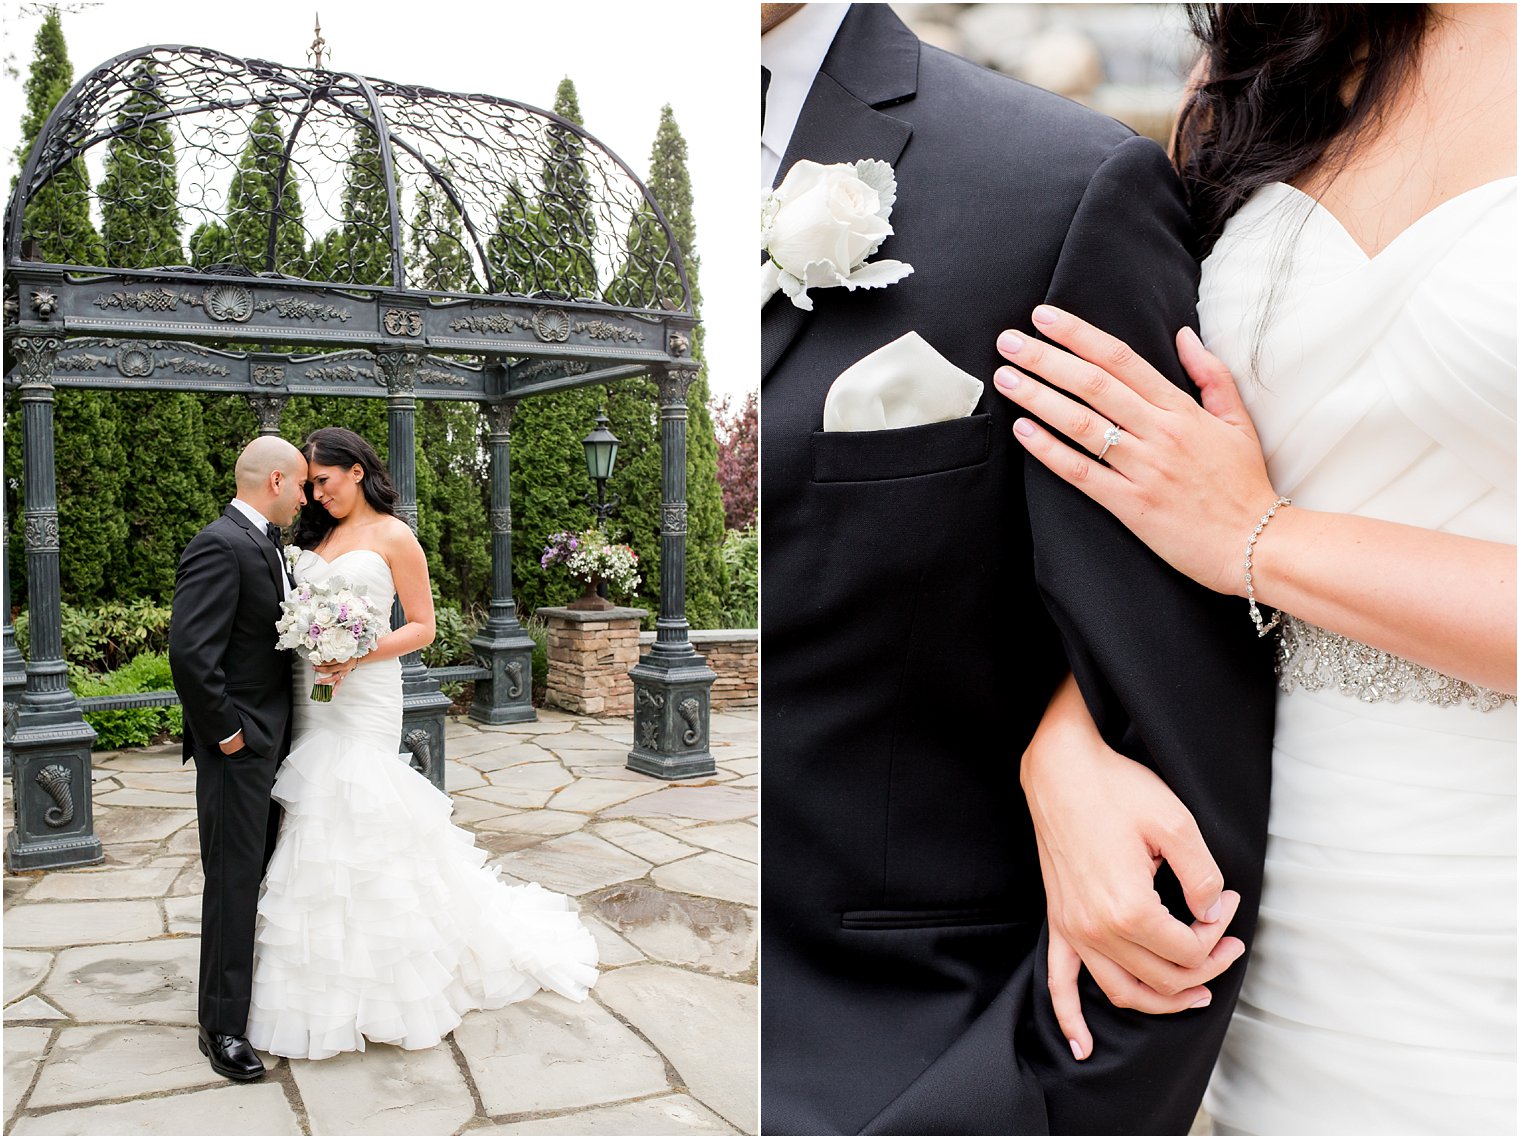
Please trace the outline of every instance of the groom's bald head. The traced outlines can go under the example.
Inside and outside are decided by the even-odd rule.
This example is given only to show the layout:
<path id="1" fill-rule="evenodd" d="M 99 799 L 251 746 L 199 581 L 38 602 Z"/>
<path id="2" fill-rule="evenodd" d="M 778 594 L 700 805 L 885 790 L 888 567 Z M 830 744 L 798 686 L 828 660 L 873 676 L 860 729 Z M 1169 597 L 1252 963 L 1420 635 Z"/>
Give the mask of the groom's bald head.
<path id="1" fill-rule="evenodd" d="M 284 439 L 274 436 L 260 436 L 248 444 L 239 455 L 235 468 L 236 496 L 282 527 L 289 524 L 304 501 L 303 485 L 307 476 L 306 460 L 298 448 Z"/>

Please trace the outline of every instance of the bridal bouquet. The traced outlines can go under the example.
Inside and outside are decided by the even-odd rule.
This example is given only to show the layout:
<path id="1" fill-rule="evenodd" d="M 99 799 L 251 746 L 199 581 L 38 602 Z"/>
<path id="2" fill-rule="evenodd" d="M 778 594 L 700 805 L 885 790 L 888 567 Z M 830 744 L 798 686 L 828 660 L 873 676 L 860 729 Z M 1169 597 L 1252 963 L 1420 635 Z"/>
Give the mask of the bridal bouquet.
<path id="1" fill-rule="evenodd" d="M 284 615 L 277 621 L 278 648 L 295 650 L 314 664 L 327 661 L 345 661 L 361 657 L 373 650 L 385 627 L 384 614 L 368 595 L 357 593 L 348 578 L 335 574 L 320 583 L 298 581 L 290 598 L 280 603 Z M 333 685 L 314 684 L 311 694 L 313 702 L 327 702 L 332 699 Z"/>

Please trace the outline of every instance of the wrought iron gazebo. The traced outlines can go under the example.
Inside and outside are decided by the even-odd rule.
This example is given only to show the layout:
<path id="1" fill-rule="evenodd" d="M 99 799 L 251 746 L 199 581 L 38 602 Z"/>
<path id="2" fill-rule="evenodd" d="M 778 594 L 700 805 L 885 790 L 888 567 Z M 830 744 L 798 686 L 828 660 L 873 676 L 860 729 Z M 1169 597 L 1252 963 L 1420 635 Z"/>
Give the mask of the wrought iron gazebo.
<path id="1" fill-rule="evenodd" d="M 6 389 L 18 391 L 23 424 L 25 533 L 31 659 L 23 663 L 14 638 L 6 574 L 4 646 L 6 745 L 11 757 L 16 821 L 5 852 L 13 869 L 71 865 L 101 858 L 91 812 L 90 730 L 68 685 L 61 638 L 58 514 L 53 454 L 53 401 L 57 387 L 222 393 L 247 400 L 263 434 L 278 434 L 287 399 L 307 395 L 384 398 L 388 408 L 390 466 L 406 520 L 416 528 L 415 401 L 474 400 L 487 415 L 493 571 L 490 617 L 473 642 L 477 666 L 452 672 L 478 680 L 471 717 L 492 724 L 532 719 L 531 641 L 517 621 L 511 581 L 510 427 L 517 402 L 537 394 L 646 374 L 658 380 L 662 458 L 661 577 L 656 642 L 635 667 L 634 769 L 668 779 L 713 771 L 708 739 L 710 670 L 689 643 L 684 615 L 686 392 L 698 369 L 690 351 L 696 320 L 680 251 L 654 198 L 623 161 L 577 125 L 546 111 L 492 96 L 449 93 L 321 69 L 299 69 L 182 45 L 129 51 L 89 72 L 57 104 L 26 161 L 4 217 Z M 404 658 L 403 753 L 442 788 L 445 696 L 417 653 Z M 85 201 L 99 238 L 83 256 L 66 202 Z M 145 248 L 142 233 L 167 226 L 174 240 Z M 123 177 L 125 166 L 159 165 L 154 179 Z"/>

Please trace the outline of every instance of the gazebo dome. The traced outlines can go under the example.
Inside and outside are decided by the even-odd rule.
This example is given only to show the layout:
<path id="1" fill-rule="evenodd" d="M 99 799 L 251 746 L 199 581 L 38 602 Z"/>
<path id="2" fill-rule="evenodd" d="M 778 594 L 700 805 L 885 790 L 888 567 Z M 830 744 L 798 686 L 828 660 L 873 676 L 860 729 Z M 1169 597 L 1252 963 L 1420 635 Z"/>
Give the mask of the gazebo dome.
<path id="1" fill-rule="evenodd" d="M 8 206 L 5 233 L 6 264 L 153 279 L 220 277 L 354 291 L 377 289 L 459 297 L 568 302 L 635 310 L 690 313 L 691 300 L 680 252 L 652 195 L 625 163 L 581 127 L 547 111 L 495 96 L 450 93 L 323 69 L 296 68 L 190 46 L 153 46 L 124 53 L 84 75 L 56 106 L 33 147 Z M 97 240 L 81 234 L 79 203 L 85 201 Z"/>

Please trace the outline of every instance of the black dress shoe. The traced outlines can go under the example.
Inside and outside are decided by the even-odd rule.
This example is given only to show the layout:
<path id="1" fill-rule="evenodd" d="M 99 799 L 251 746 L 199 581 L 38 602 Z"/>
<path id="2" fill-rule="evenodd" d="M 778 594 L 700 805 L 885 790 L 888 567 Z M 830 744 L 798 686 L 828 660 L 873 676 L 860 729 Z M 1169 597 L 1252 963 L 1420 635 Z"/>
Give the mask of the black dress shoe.
<path id="1" fill-rule="evenodd" d="M 229 1079 L 243 1081 L 258 1079 L 265 1074 L 265 1067 L 253 1047 L 244 1036 L 210 1033 L 202 1026 L 199 1030 L 199 1048 L 203 1055 L 207 1056 L 214 1071 Z"/>

